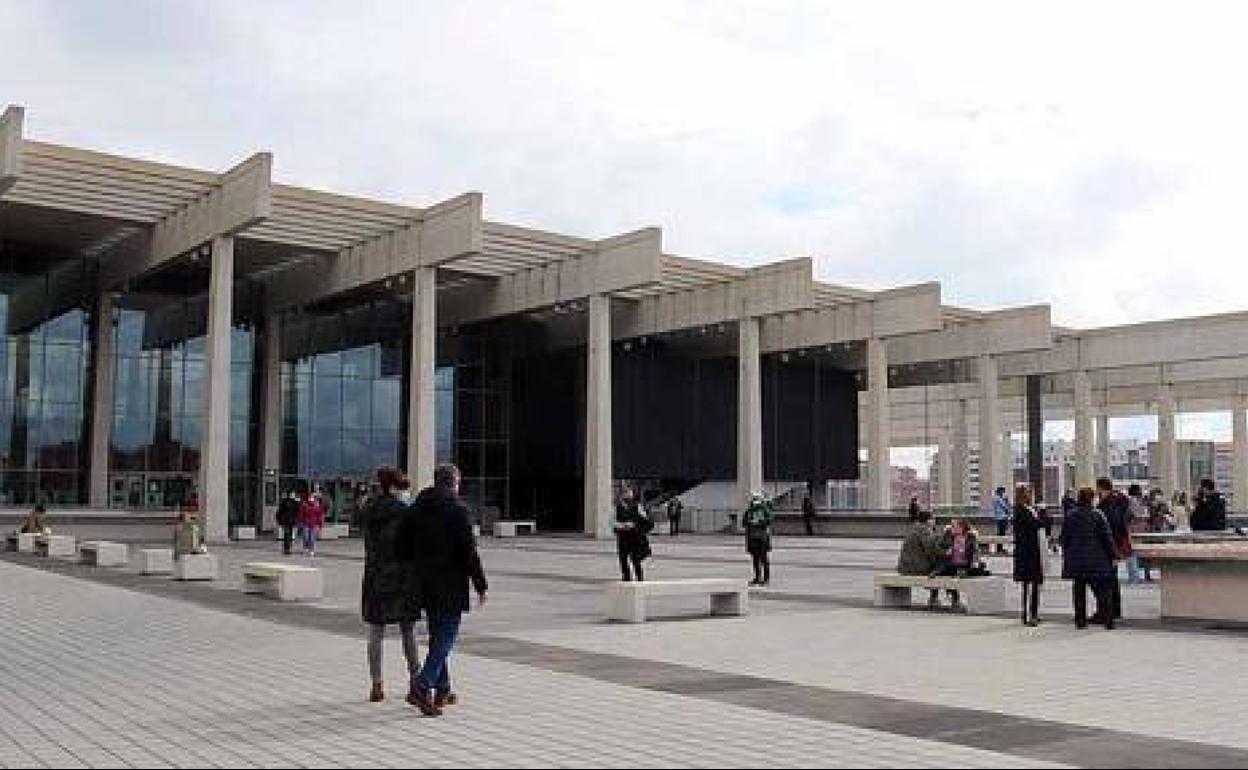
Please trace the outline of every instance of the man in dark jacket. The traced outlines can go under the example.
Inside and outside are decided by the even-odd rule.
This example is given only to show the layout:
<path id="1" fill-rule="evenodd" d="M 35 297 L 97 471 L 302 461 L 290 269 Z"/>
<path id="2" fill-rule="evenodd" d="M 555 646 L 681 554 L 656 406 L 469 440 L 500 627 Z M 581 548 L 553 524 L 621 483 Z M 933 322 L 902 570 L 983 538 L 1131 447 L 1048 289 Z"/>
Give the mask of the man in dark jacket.
<path id="1" fill-rule="evenodd" d="M 1094 490 L 1085 487 L 1079 490 L 1076 508 L 1069 513 L 1063 523 L 1060 535 L 1063 557 L 1063 577 L 1072 581 L 1075 624 L 1079 629 L 1087 626 L 1087 587 L 1092 588 L 1097 600 L 1097 612 L 1093 618 L 1095 622 L 1103 622 L 1107 630 L 1114 628 L 1114 616 L 1110 603 L 1112 599 L 1110 582 L 1116 571 L 1114 560 L 1116 554 L 1108 522 L 1102 512 L 1092 507 L 1095 497 Z"/>
<path id="2" fill-rule="evenodd" d="M 282 539 L 283 555 L 291 555 L 294 528 L 298 524 L 300 504 L 296 494 L 293 490 L 280 500 L 275 518 L 282 531 Z"/>
<path id="3" fill-rule="evenodd" d="M 455 705 L 458 699 L 451 689 L 448 662 L 459 630 L 462 614 L 470 609 L 469 582 L 482 605 L 486 602 L 488 586 L 471 528 L 469 512 L 458 496 L 461 476 L 455 465 L 445 464 L 435 469 L 433 486 L 422 491 L 415 501 L 403 539 L 405 555 L 414 561 L 421 587 L 422 599 L 428 626 L 428 651 L 423 667 L 413 676 L 408 701 L 427 716 L 439 716 L 445 706 Z"/>
<path id="4" fill-rule="evenodd" d="M 1108 478 L 1102 477 L 1097 480 L 1096 485 L 1099 499 L 1098 508 L 1104 516 L 1109 527 L 1116 559 L 1127 559 L 1132 553 L 1130 502 L 1126 495 L 1114 489 L 1113 482 Z M 1121 583 L 1115 562 L 1108 588 L 1110 595 L 1110 605 L 1114 620 L 1122 619 Z M 1103 619 L 1094 617 L 1094 622 L 1099 622 Z"/>
<path id="5" fill-rule="evenodd" d="M 802 504 L 802 514 L 805 530 L 807 536 L 813 536 L 815 533 L 814 525 L 816 513 L 816 508 L 811 495 L 808 492 L 804 497 Z"/>
<path id="6" fill-rule="evenodd" d="M 1190 517 L 1190 526 L 1193 531 L 1222 531 L 1226 529 L 1227 509 L 1225 498 L 1217 492 L 1214 481 L 1210 479 L 1203 479 L 1200 484 L 1196 506 Z"/>

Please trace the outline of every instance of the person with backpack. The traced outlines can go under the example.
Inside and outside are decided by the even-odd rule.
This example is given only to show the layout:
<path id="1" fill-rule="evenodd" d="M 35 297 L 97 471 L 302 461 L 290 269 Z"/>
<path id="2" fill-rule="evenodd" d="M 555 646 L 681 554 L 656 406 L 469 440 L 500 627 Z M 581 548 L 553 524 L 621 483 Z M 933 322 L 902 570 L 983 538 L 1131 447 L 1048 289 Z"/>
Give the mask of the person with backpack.
<path id="1" fill-rule="evenodd" d="M 753 492 L 750 496 L 748 505 L 743 517 L 746 539 L 746 549 L 752 560 L 754 579 L 750 582 L 751 586 L 768 586 L 770 579 L 770 568 L 771 534 L 774 515 L 771 504 L 761 492 Z"/>
<path id="2" fill-rule="evenodd" d="M 397 468 L 384 466 L 377 470 L 376 476 L 380 490 L 357 515 L 364 542 L 364 566 L 361 590 L 361 615 L 370 628 L 367 653 L 371 681 L 370 702 L 379 702 L 385 699 L 383 668 L 383 644 L 387 625 L 398 624 L 410 679 L 419 672 L 421 663 L 414 634 L 415 623 L 421 619 L 421 585 L 413 563 L 400 558 L 399 539 L 410 513 L 411 492 L 409 482 Z"/>

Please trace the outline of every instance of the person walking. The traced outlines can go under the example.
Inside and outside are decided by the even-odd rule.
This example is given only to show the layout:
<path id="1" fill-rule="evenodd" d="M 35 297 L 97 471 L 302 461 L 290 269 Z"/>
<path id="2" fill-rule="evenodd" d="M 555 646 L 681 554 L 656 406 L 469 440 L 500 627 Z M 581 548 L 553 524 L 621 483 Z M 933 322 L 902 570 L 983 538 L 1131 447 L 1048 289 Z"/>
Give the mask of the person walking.
<path id="1" fill-rule="evenodd" d="M 306 491 L 300 506 L 299 521 L 303 535 L 303 556 L 314 557 L 318 535 L 325 522 L 325 507 L 319 495 Z"/>
<path id="2" fill-rule="evenodd" d="M 634 579 L 638 582 L 644 581 L 642 562 L 652 554 L 647 534 L 653 529 L 653 523 L 639 507 L 635 495 L 631 489 L 626 489 L 622 494 L 616 508 L 616 518 L 614 529 L 617 541 L 617 553 L 623 581 L 628 583 Z"/>
<path id="3" fill-rule="evenodd" d="M 677 536 L 680 531 L 680 527 L 683 510 L 683 505 L 678 496 L 672 496 L 667 503 L 667 514 L 669 526 L 669 535 L 673 537 Z"/>
<path id="4" fill-rule="evenodd" d="M 1022 623 L 1026 626 L 1033 627 L 1039 624 L 1038 614 L 1040 594 L 1044 580 L 1044 552 L 1041 546 L 1042 521 L 1033 503 L 1030 487 L 1020 484 L 1016 489 L 1012 525 L 1015 540 L 1013 558 L 1013 577 L 1015 582 L 1020 584 L 1022 597 Z"/>
<path id="5" fill-rule="evenodd" d="M 1012 511 L 1010 503 L 1006 495 L 1006 487 L 999 487 L 995 490 L 992 502 L 992 512 L 997 536 L 1004 537 L 1008 534 Z M 1005 554 L 1005 548 L 1003 544 L 997 543 L 997 554 Z"/>
<path id="6" fill-rule="evenodd" d="M 1191 515 L 1190 520 L 1191 530 L 1195 532 L 1200 531 L 1219 532 L 1225 530 L 1227 526 L 1227 507 L 1225 498 L 1217 491 L 1213 480 L 1206 478 L 1201 481 L 1198 489 L 1196 506 Z"/>
<path id="7" fill-rule="evenodd" d="M 815 528 L 816 508 L 812 496 L 808 493 L 803 497 L 802 508 L 802 515 L 806 536 L 815 536 Z"/>
<path id="8" fill-rule="evenodd" d="M 370 703 L 385 700 L 383 669 L 383 649 L 386 625 L 398 623 L 410 679 L 419 672 L 420 664 L 413 626 L 421 617 L 421 588 L 413 563 L 399 558 L 399 537 L 411 512 L 410 486 L 400 470 L 384 465 L 375 472 L 381 493 L 370 498 L 365 507 L 357 512 L 357 521 L 364 538 L 364 566 L 361 590 L 361 615 L 369 627 L 367 654 L 371 680 Z"/>
<path id="9" fill-rule="evenodd" d="M 908 517 L 910 522 L 914 522 L 918 520 L 918 515 L 921 509 L 917 496 L 912 496 L 908 506 Z"/>
<path id="10" fill-rule="evenodd" d="M 459 631 L 463 613 L 470 611 L 469 584 L 478 597 L 479 605 L 484 606 L 488 595 L 488 583 L 473 535 L 469 512 L 459 497 L 461 474 L 456 466 L 444 463 L 434 470 L 434 486 L 421 491 L 414 503 L 401 537 L 405 556 L 414 563 L 428 629 L 428 649 L 423 666 L 413 675 L 407 700 L 426 716 L 440 716 L 446 707 L 456 705 L 460 700 L 451 685 L 449 662 Z"/>
<path id="11" fill-rule="evenodd" d="M 1074 621 L 1077 628 L 1084 629 L 1087 625 L 1087 589 L 1091 588 L 1096 598 L 1097 610 L 1093 619 L 1103 623 L 1107 630 L 1113 630 L 1115 619 L 1112 604 L 1112 582 L 1115 571 L 1114 561 L 1116 553 L 1109 524 L 1104 514 L 1094 507 L 1096 493 L 1089 487 L 1079 489 L 1076 506 L 1065 519 L 1060 534 L 1063 557 L 1063 578 L 1072 581 L 1072 595 L 1074 607 Z"/>
<path id="12" fill-rule="evenodd" d="M 296 493 L 292 489 L 280 500 L 276 516 L 276 521 L 282 531 L 282 544 L 283 554 L 287 556 L 291 555 L 294 530 L 298 526 L 300 513 L 300 503 Z"/>
<path id="13" fill-rule="evenodd" d="M 743 519 L 746 536 L 746 549 L 752 559 L 754 578 L 750 583 L 751 586 L 768 586 L 770 579 L 770 568 L 771 534 L 774 517 L 772 505 L 761 492 L 752 492 Z"/>
<path id="14" fill-rule="evenodd" d="M 1110 577 L 1109 589 L 1113 619 L 1118 620 L 1122 618 L 1121 582 L 1116 565 L 1116 561 L 1129 559 L 1133 552 L 1130 525 L 1130 505 L 1125 495 L 1114 489 L 1112 480 L 1106 477 L 1100 477 L 1096 482 L 1097 495 L 1099 499 L 1097 506 L 1108 523 L 1115 552 L 1115 565 Z"/>
<path id="15" fill-rule="evenodd" d="M 1130 533 L 1147 532 L 1149 528 L 1150 516 L 1141 485 L 1134 483 L 1128 487 L 1127 500 L 1128 504 L 1127 513 L 1128 528 Z M 1127 582 L 1132 585 L 1137 584 L 1141 581 L 1141 571 L 1139 559 L 1133 550 L 1125 559 L 1127 574 Z"/>

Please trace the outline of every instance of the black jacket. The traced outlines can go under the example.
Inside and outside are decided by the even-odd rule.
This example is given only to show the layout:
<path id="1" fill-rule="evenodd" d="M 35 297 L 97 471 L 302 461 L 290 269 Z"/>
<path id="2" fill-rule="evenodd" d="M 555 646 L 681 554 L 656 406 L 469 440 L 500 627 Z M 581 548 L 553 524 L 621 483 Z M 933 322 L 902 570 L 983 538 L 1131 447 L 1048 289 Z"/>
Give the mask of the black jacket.
<path id="1" fill-rule="evenodd" d="M 1013 511 L 1012 526 L 1014 537 L 1014 550 L 1013 577 L 1016 582 L 1043 582 L 1043 554 L 1040 547 L 1039 534 L 1044 528 L 1042 521 L 1034 509 L 1016 504 Z"/>
<path id="2" fill-rule="evenodd" d="M 279 525 L 283 527 L 293 527 L 298 523 L 300 503 L 295 499 L 288 496 L 281 498 L 276 515 L 276 520 Z"/>
<path id="3" fill-rule="evenodd" d="M 1126 496 L 1119 492 L 1115 491 L 1099 502 L 1097 507 L 1104 515 L 1109 526 L 1113 542 L 1121 548 L 1122 544 L 1130 541 L 1130 527 L 1131 523 L 1130 502 Z"/>
<path id="4" fill-rule="evenodd" d="M 1202 495 L 1190 517 L 1190 526 L 1193 531 L 1221 531 L 1226 529 L 1227 514 L 1225 498 L 1219 492 L 1213 492 Z"/>
<path id="5" fill-rule="evenodd" d="M 1110 527 L 1103 513 L 1095 509 L 1087 507 L 1077 507 L 1065 517 L 1061 531 L 1060 538 L 1063 554 L 1063 578 L 1070 579 L 1094 580 L 1111 579 L 1115 573 L 1114 561 L 1116 554 L 1110 531 Z"/>
<path id="6" fill-rule="evenodd" d="M 366 623 L 379 624 L 416 621 L 421 618 L 422 595 L 419 577 L 414 562 L 401 560 L 398 551 L 398 539 L 412 513 L 410 508 L 391 495 L 379 494 L 369 500 L 368 505 L 356 515 L 364 537 L 365 562 L 362 585 L 361 614 Z"/>
<path id="7" fill-rule="evenodd" d="M 637 559 L 644 559 L 649 557 L 652 553 L 647 535 L 653 528 L 653 522 L 647 517 L 642 515 L 636 503 L 628 506 L 617 505 L 616 526 L 617 547 L 618 551 Z"/>
<path id="8" fill-rule="evenodd" d="M 469 582 L 479 595 L 488 591 L 488 584 L 477 549 L 466 506 L 449 490 L 435 486 L 423 490 L 417 497 L 401 534 L 402 556 L 413 564 L 419 582 L 422 606 L 429 615 L 436 616 L 465 612 L 470 609 Z"/>

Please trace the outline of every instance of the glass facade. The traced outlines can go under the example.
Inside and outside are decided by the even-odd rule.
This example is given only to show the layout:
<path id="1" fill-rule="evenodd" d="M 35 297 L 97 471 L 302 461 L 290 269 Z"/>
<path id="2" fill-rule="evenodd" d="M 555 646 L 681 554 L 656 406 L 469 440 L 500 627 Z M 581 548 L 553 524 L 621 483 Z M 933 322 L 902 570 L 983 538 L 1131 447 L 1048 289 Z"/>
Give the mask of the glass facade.
<path id="1" fill-rule="evenodd" d="M 82 505 L 85 500 L 87 453 L 85 441 L 90 360 L 90 301 L 78 288 L 89 283 L 91 265 L 77 258 L 58 261 L 41 249 L 5 242 L 0 244 L 0 327 L 5 331 L 0 340 L 0 504 L 22 506 L 38 503 L 63 506 Z"/>
<path id="2" fill-rule="evenodd" d="M 463 479 L 461 492 L 466 504 L 481 520 L 487 522 L 506 516 L 509 506 L 509 448 L 512 336 L 506 323 L 475 325 L 438 339 L 439 365 L 435 380 L 435 425 L 438 462 L 453 461 L 461 471 Z"/>
<path id="3" fill-rule="evenodd" d="M 331 517 L 345 520 L 351 515 L 360 485 L 369 483 L 378 465 L 400 465 L 405 413 L 404 362 L 407 316 L 403 304 L 393 301 L 379 301 L 338 311 L 286 317 L 283 324 L 281 379 L 282 417 L 281 484 L 283 490 L 319 485 L 331 501 Z"/>
<path id="4" fill-rule="evenodd" d="M 184 505 L 197 487 L 201 462 L 200 451 L 205 419 L 205 339 L 207 304 L 205 296 L 154 295 L 137 293 L 120 298 L 112 318 L 114 339 L 114 418 L 110 451 L 110 507 L 133 509 L 173 509 Z M 230 373 L 230 400 L 229 503 L 231 524 L 253 524 L 258 508 L 257 472 L 259 435 L 255 367 L 258 332 L 252 320 L 260 295 L 255 287 L 235 287 Z"/>

